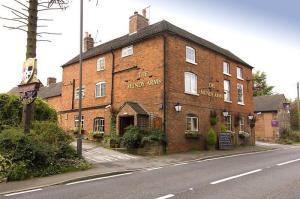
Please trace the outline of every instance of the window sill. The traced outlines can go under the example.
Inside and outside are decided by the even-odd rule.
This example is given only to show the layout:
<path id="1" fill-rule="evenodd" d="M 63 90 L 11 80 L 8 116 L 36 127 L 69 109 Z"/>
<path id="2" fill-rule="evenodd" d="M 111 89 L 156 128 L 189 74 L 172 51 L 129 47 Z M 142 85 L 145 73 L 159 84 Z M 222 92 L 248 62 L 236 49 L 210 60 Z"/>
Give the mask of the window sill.
<path id="1" fill-rule="evenodd" d="M 245 104 L 243 103 L 239 103 L 238 101 L 238 105 L 245 106 Z"/>
<path id="2" fill-rule="evenodd" d="M 224 100 L 224 102 L 228 103 L 232 103 L 232 101 L 230 101 Z"/>
<path id="3" fill-rule="evenodd" d="M 186 60 L 186 62 L 194 65 L 199 65 L 197 63 L 189 60 Z"/>
<path id="4" fill-rule="evenodd" d="M 121 58 L 124 58 L 134 55 L 132 54 L 130 55 L 121 56 Z"/>
<path id="5" fill-rule="evenodd" d="M 101 69 L 99 70 L 95 70 L 98 72 L 104 71 L 106 69 Z"/>
<path id="6" fill-rule="evenodd" d="M 96 99 L 100 98 L 104 98 L 106 96 L 95 96 Z"/>
<path id="7" fill-rule="evenodd" d="M 244 81 L 244 79 L 239 77 L 236 78 L 239 80 Z"/>
<path id="8" fill-rule="evenodd" d="M 227 73 L 225 73 L 223 72 L 224 75 L 231 77 L 231 74 Z"/>
<path id="9" fill-rule="evenodd" d="M 199 94 L 197 93 L 183 92 L 186 94 L 190 95 L 199 96 Z"/>

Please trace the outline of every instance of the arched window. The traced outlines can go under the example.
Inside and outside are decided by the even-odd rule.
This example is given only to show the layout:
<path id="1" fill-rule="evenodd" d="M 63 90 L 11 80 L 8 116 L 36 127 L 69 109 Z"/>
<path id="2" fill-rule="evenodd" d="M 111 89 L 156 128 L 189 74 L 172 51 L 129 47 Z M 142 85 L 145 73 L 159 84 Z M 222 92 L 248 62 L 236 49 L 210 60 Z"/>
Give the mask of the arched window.
<path id="1" fill-rule="evenodd" d="M 104 118 L 98 117 L 94 119 L 93 130 L 95 132 L 104 132 Z"/>
<path id="2" fill-rule="evenodd" d="M 197 132 L 199 129 L 199 120 L 197 115 L 193 114 L 188 114 L 186 117 L 186 131 L 192 131 Z"/>

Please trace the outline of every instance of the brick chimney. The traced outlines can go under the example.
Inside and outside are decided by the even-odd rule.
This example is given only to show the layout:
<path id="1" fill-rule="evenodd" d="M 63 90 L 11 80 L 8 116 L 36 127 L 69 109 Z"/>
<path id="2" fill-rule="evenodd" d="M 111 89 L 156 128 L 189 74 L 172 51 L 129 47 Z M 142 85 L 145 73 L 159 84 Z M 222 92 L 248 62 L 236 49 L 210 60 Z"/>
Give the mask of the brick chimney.
<path id="1" fill-rule="evenodd" d="M 135 14 L 133 15 L 129 18 L 129 33 L 131 34 L 137 32 L 141 29 L 148 26 L 149 24 L 149 19 L 146 18 L 146 10 L 143 10 L 143 15 L 140 15 L 137 11 L 133 13 Z"/>
<path id="2" fill-rule="evenodd" d="M 84 43 L 83 47 L 84 45 L 84 49 L 83 51 L 85 52 L 94 47 L 94 40 L 88 32 L 86 32 L 85 35 L 84 39 Z"/>
<path id="3" fill-rule="evenodd" d="M 56 83 L 56 78 L 52 77 L 48 77 L 47 80 L 47 86 L 49 86 Z"/>

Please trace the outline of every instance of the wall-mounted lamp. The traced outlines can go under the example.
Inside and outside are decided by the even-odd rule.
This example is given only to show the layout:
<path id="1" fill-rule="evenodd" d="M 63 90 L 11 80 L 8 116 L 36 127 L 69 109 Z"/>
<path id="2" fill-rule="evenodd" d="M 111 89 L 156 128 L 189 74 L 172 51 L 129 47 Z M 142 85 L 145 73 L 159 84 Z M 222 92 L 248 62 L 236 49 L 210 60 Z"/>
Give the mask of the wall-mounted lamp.
<path id="1" fill-rule="evenodd" d="M 226 117 L 230 114 L 229 113 L 228 111 L 224 109 L 222 113 L 224 117 Z"/>
<path id="2" fill-rule="evenodd" d="M 254 118 L 254 115 L 250 113 L 249 112 L 248 118 L 251 122 Z"/>
<path id="3" fill-rule="evenodd" d="M 180 103 L 176 103 L 174 107 L 176 111 L 176 112 L 180 112 L 182 108 L 182 105 Z"/>

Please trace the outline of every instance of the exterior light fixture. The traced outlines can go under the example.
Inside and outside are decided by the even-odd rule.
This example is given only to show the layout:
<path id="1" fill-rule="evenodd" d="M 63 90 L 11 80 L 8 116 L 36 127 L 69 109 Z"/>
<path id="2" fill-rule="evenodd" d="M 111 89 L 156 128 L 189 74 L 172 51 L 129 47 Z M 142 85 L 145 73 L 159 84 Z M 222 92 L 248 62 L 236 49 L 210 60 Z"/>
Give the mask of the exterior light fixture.
<path id="1" fill-rule="evenodd" d="M 182 105 L 180 103 L 176 103 L 174 107 L 176 111 L 176 112 L 180 112 L 182 108 Z"/>
<path id="2" fill-rule="evenodd" d="M 222 113 L 224 117 L 226 117 L 230 114 L 229 113 L 228 111 L 224 109 Z"/>
<path id="3" fill-rule="evenodd" d="M 248 118 L 251 122 L 254 118 L 254 115 L 250 113 L 248 116 Z"/>

